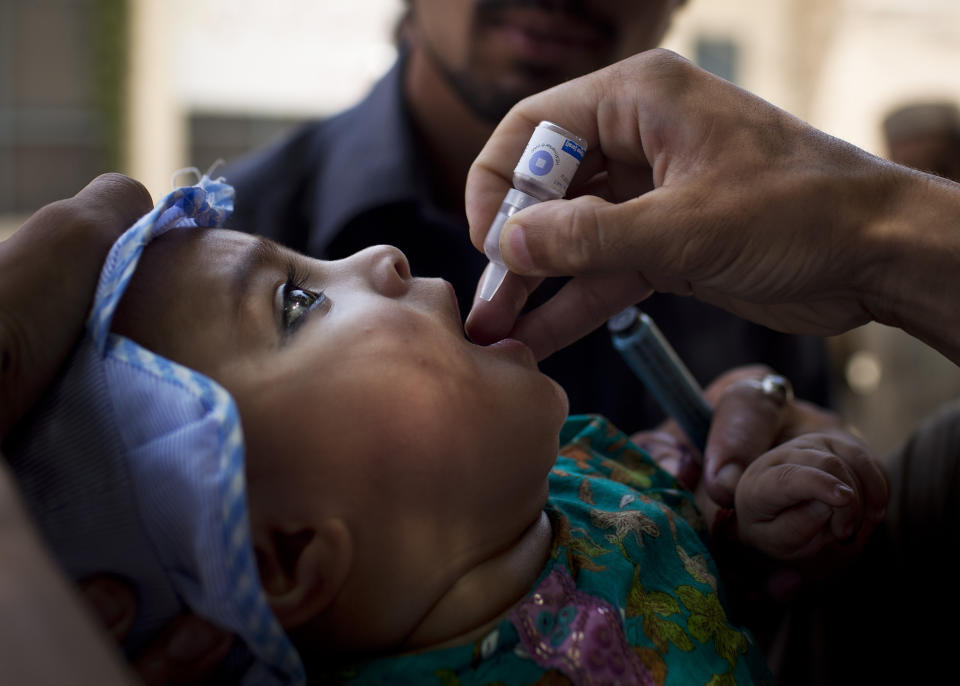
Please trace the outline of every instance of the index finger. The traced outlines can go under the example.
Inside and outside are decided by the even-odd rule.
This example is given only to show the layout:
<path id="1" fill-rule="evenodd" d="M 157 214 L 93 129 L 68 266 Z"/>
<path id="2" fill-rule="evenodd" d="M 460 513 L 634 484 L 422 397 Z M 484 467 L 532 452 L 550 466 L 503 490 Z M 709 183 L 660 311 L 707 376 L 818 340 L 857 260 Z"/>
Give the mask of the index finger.
<path id="1" fill-rule="evenodd" d="M 542 360 L 600 327 L 614 314 L 645 299 L 652 293 L 652 289 L 638 272 L 578 276 L 565 283 L 557 293 L 544 303 L 520 318 L 510 335 L 528 345 L 538 360 Z"/>
<path id="2" fill-rule="evenodd" d="M 465 189 L 465 206 L 472 243 L 481 251 L 487 231 L 506 193 L 512 186 L 513 169 L 520 158 L 533 131 L 541 120 L 552 121 L 586 139 L 588 144 L 588 151 L 577 173 L 577 178 L 590 178 L 600 167 L 599 156 L 594 149 L 599 140 L 597 114 L 602 92 L 598 82 L 603 79 L 602 70 L 559 85 L 523 100 L 513 107 L 498 125 L 469 169 Z"/>
<path id="3" fill-rule="evenodd" d="M 524 277 L 508 272 L 498 291 L 496 299 L 488 301 L 475 295 L 473 304 L 464 324 L 465 331 L 473 342 L 482 345 L 493 343 L 509 336 L 515 325 L 518 316 L 522 310 L 529 296 L 543 280 L 535 277 Z"/>
<path id="4" fill-rule="evenodd" d="M 146 188 L 136 180 L 118 173 L 106 173 L 95 178 L 71 198 L 50 203 L 37 211 L 4 244 L 0 259 L 13 261 L 13 256 L 26 254 L 29 246 L 43 245 L 46 249 L 35 257 L 40 260 L 52 253 L 72 254 L 78 248 L 82 254 L 103 251 L 109 247 L 122 231 L 152 209 L 153 202 Z"/>

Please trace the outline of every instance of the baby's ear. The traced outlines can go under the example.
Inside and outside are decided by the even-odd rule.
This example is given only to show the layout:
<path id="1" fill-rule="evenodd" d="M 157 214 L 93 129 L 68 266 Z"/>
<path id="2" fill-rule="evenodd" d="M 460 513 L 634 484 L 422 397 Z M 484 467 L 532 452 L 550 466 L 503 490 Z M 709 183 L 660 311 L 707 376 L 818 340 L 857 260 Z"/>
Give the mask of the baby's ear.
<path id="1" fill-rule="evenodd" d="M 275 529 L 255 537 L 254 546 L 261 580 L 271 607 L 283 628 L 294 628 L 314 617 L 328 607 L 344 584 L 352 564 L 353 548 L 352 536 L 345 522 L 339 518 L 328 518 L 316 526 Z"/>

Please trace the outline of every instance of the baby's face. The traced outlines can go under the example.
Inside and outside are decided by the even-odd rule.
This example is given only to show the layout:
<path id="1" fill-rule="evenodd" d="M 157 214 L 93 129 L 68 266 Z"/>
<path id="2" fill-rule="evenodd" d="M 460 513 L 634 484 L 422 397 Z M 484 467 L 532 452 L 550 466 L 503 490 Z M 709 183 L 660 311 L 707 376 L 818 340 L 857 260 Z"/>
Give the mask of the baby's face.
<path id="1" fill-rule="evenodd" d="M 422 555 L 421 565 L 442 551 L 463 561 L 515 538 L 544 505 L 547 475 L 556 455 L 558 430 L 567 412 L 566 396 L 557 384 L 540 373 L 528 348 L 513 341 L 482 348 L 465 339 L 452 286 L 439 279 L 412 278 L 404 255 L 392 247 L 372 247 L 342 261 L 326 262 L 307 258 L 247 234 L 218 230 L 175 230 L 148 246 L 115 320 L 114 329 L 153 350 L 212 377 L 236 399 L 244 430 L 252 517 L 345 517 L 358 534 L 358 553 L 378 556 L 382 564 L 395 545 L 397 555 Z"/>

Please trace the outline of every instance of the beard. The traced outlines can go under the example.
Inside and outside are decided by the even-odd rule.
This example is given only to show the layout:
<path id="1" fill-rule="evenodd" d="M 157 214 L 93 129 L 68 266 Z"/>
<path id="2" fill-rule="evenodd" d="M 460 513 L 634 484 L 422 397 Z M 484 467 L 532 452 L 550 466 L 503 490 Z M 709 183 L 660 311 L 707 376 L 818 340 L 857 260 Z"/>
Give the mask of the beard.
<path id="1" fill-rule="evenodd" d="M 517 81 L 525 85 L 510 88 L 498 85 L 475 66 L 484 62 L 479 48 L 471 42 L 466 66 L 459 69 L 450 67 L 428 41 L 424 41 L 425 53 L 433 65 L 474 116 L 482 121 L 492 124 L 497 124 L 518 101 L 581 74 L 570 74 L 543 64 L 520 61 L 514 62 L 510 68 Z M 480 31 L 497 23 L 497 15 L 504 9 L 526 7 L 564 14 L 599 31 L 613 43 L 616 35 L 616 28 L 607 18 L 599 16 L 588 6 L 586 0 L 479 0 L 474 11 L 474 31 Z M 585 69 L 583 73 L 604 64 L 598 64 Z"/>
<path id="2" fill-rule="evenodd" d="M 507 89 L 494 86 L 487 80 L 478 76 L 468 68 L 460 70 L 451 69 L 435 52 L 431 47 L 427 46 L 425 53 L 448 84 L 475 117 L 490 124 L 497 124 L 517 102 L 526 97 L 555 84 L 557 81 L 543 78 L 544 84 L 542 88 L 534 86 L 522 89 Z M 534 76 L 536 71 L 532 68 L 525 70 Z"/>

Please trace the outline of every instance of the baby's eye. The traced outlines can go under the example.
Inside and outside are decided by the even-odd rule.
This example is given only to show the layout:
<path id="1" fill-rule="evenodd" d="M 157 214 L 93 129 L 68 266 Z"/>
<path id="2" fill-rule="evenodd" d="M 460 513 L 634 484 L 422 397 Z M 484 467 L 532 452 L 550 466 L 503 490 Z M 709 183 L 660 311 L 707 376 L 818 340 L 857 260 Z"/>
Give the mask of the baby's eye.
<path id="1" fill-rule="evenodd" d="M 304 315 L 326 299 L 323 292 L 315 292 L 299 287 L 293 283 L 288 282 L 283 286 L 282 321 L 284 329 L 288 332 L 294 331 L 302 322 Z"/>

